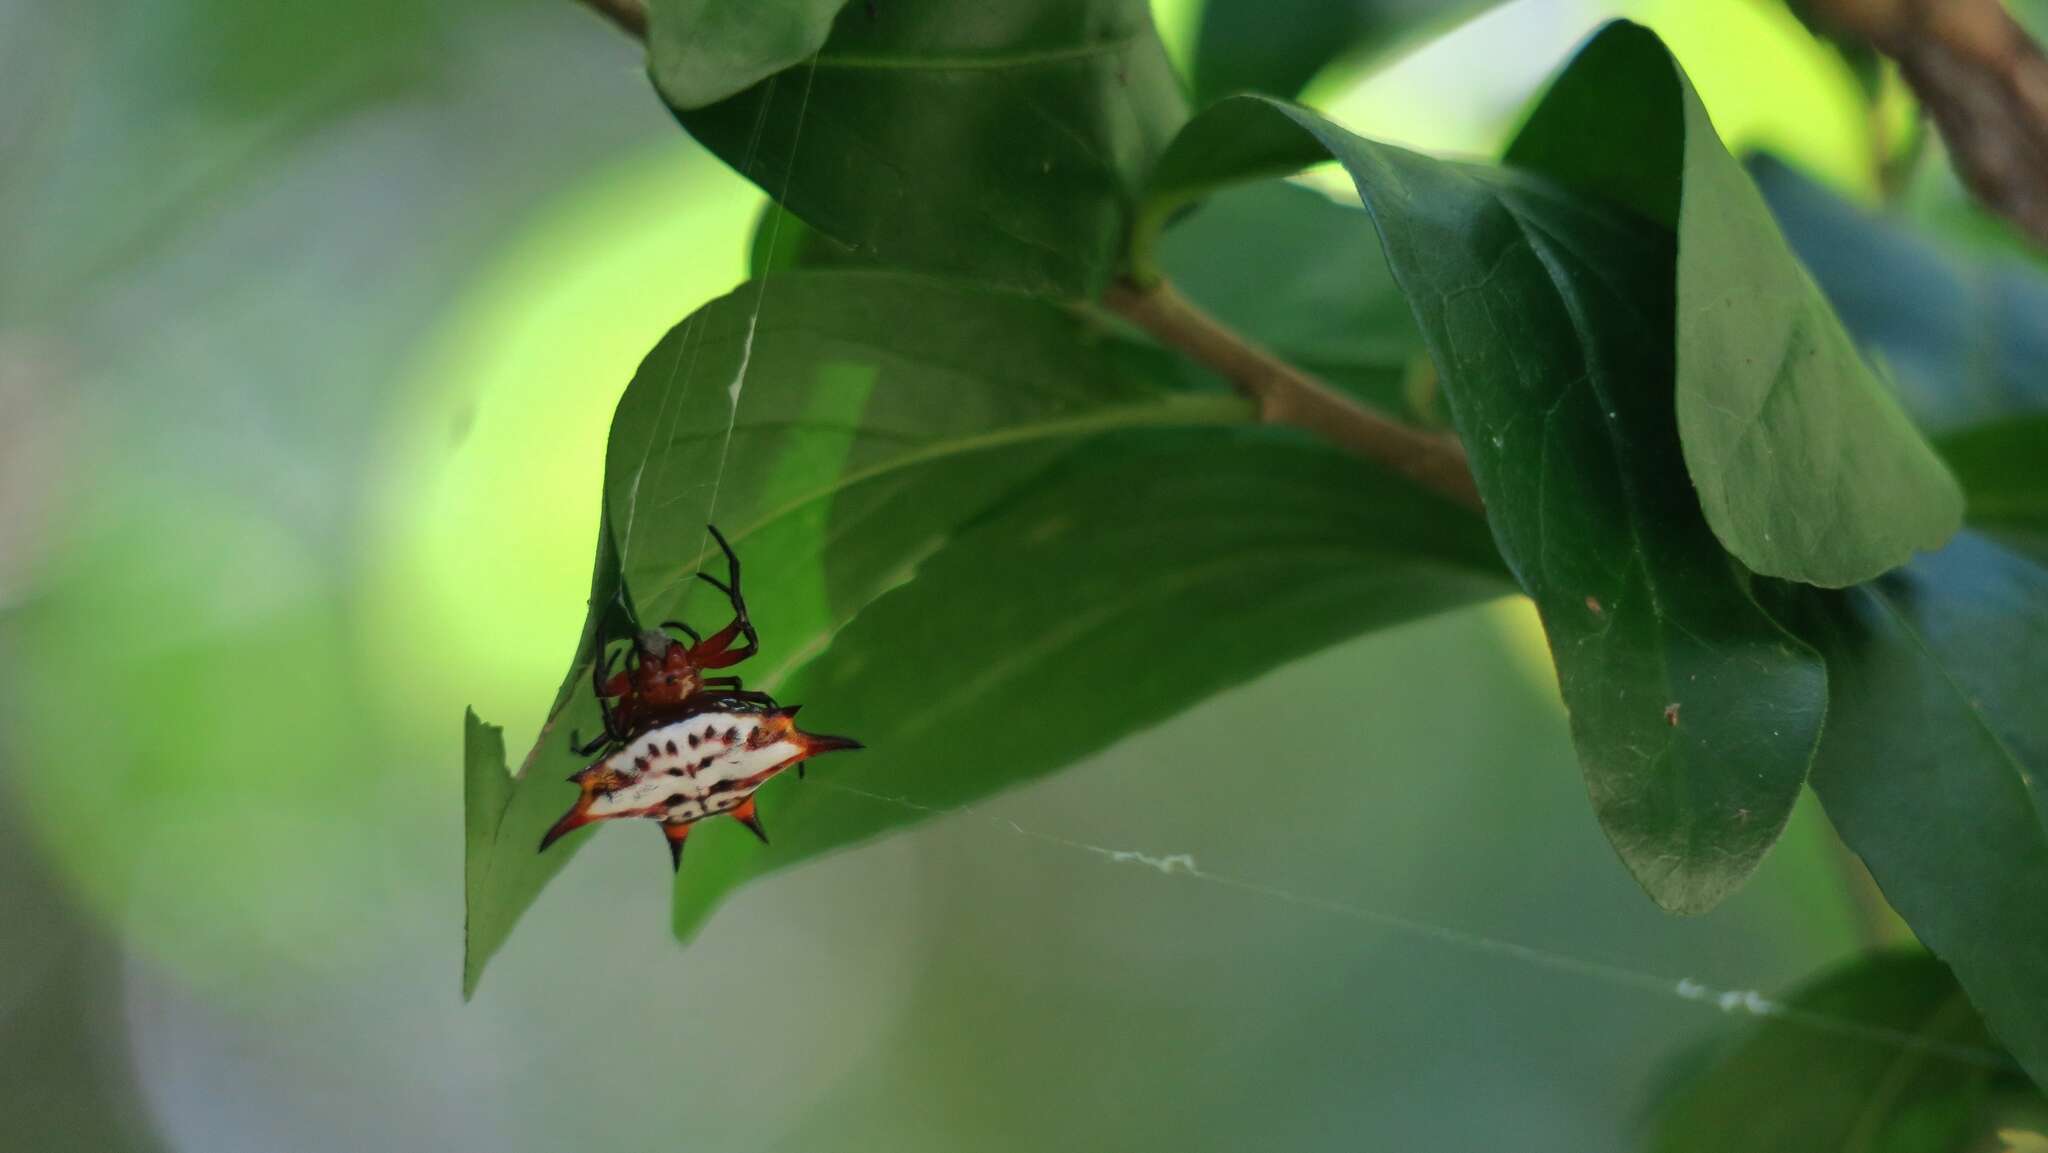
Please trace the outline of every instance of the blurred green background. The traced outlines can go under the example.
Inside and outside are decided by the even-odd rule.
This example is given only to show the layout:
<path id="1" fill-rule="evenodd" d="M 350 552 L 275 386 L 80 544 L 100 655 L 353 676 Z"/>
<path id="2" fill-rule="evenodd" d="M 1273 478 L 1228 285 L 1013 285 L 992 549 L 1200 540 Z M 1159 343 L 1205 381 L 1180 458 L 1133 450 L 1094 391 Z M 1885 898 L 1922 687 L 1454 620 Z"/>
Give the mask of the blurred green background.
<path id="1" fill-rule="evenodd" d="M 1860 916 L 1827 829 L 1810 809 L 1743 894 L 1695 922 L 1660 915 L 1617 865 L 1589 813 L 1532 613 L 1514 601 L 1338 646 L 991 805 L 776 877 L 739 895 L 687 949 L 667 936 L 669 874 L 644 836 L 601 835 L 542 897 L 468 1005 L 461 1003 L 461 715 L 468 704 L 530 744 L 583 620 L 605 425 L 634 365 L 669 324 L 738 281 L 759 194 L 683 137 L 648 89 L 635 46 L 568 0 L 359 0 L 337 5 L 0 1 L 0 916 L 0 1150 L 1398 1148 L 1592 1151 L 1634 1148 L 1655 1093 L 1705 1040 L 1741 1026 L 1709 1007 L 1151 871 L 1009 831 L 1005 822 L 1104 847 L 1192 855 L 1206 870 L 1654 974 L 1773 991 L 1858 948 Z M 1357 131 L 1440 150 L 1493 153 L 1540 80 L 1606 15 L 1628 13 L 1671 41 L 1734 147 L 1768 147 L 1859 200 L 1873 196 L 1869 120 L 1849 70 L 1772 1 L 1517 0 L 1372 74 L 1325 74 L 1309 95 Z M 1265 810 L 1229 808 L 1229 734 L 1279 718 L 1294 737 Z M 1928 219 L 1956 214 L 1952 180 L 1914 190 Z M 1175 49 L 1191 41 L 1192 4 L 1157 5 Z M 858 787 L 856 761 L 823 771 Z"/>

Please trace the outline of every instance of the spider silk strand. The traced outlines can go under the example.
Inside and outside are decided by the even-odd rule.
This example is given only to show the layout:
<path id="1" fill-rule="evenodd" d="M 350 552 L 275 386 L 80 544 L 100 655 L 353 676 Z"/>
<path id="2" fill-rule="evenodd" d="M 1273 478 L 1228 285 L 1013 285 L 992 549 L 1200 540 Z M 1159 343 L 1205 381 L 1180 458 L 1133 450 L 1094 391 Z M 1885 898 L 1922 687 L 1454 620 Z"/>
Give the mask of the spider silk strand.
<path id="1" fill-rule="evenodd" d="M 1164 877 L 1185 877 L 1210 885 L 1360 923 L 1465 952 L 1499 958 L 1608 985 L 1762 1019 L 1781 1021 L 1799 1028 L 1881 1045 L 1941 1060 L 2019 1073 L 2019 1067 L 2002 1052 L 1978 1046 L 1947 1042 L 1912 1032 L 1807 1010 L 1764 997 L 1759 991 L 1717 988 L 1688 977 L 1674 978 L 1423 920 L 1203 868 L 1187 853 L 1160 855 L 1101 846 L 1024 826 L 1013 820 L 988 815 L 968 806 L 940 807 L 830 781 L 820 781 L 825 788 L 931 815 L 965 815 L 1020 837 L 1092 856 L 1111 864 L 1138 864 Z"/>
<path id="2" fill-rule="evenodd" d="M 700 539 L 699 564 L 707 553 L 710 541 L 708 524 L 715 523 L 717 505 L 737 418 L 737 408 L 743 393 L 769 277 L 765 267 L 757 280 L 755 298 L 742 343 L 740 362 L 727 391 L 729 400 L 728 420 L 724 433 L 706 512 L 707 529 Z M 818 55 L 814 53 L 811 58 L 794 126 L 781 189 L 770 203 L 771 219 L 766 252 L 775 253 L 785 212 L 783 207 L 792 182 L 803 129 L 817 69 Z M 755 139 L 750 142 L 748 159 L 742 172 L 751 168 L 753 151 L 759 140 L 759 122 L 757 122 Z M 773 96 L 772 90 L 764 100 L 764 118 Z"/>

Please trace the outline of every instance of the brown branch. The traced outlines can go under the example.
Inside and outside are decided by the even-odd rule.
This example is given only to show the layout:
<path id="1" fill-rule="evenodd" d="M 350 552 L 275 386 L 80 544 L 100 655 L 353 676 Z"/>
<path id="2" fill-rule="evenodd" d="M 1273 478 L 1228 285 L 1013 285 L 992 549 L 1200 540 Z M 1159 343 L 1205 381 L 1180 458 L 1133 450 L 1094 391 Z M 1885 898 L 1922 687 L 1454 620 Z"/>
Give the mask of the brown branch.
<path id="1" fill-rule="evenodd" d="M 604 16 L 623 31 L 637 39 L 645 41 L 648 29 L 647 12 L 644 0 L 582 0 L 587 6 Z"/>
<path id="2" fill-rule="evenodd" d="M 1809 13 L 1841 34 L 1861 39 L 1898 62 L 1902 75 L 1935 121 L 1965 182 L 1986 206 L 2006 217 L 2041 245 L 2048 246 L 2048 59 L 1998 0 L 1804 0 Z"/>
<path id="3" fill-rule="evenodd" d="M 1379 463 L 1402 476 L 1465 507 L 1480 511 L 1481 503 L 1463 448 L 1455 439 L 1410 427 L 1306 374 L 1218 322 L 1180 294 L 1168 283 L 1163 280 L 1145 290 L 1120 282 L 1106 292 L 1103 303 L 1162 342 L 1209 367 L 1256 403 L 1263 422 L 1300 427 L 1331 443 Z"/>

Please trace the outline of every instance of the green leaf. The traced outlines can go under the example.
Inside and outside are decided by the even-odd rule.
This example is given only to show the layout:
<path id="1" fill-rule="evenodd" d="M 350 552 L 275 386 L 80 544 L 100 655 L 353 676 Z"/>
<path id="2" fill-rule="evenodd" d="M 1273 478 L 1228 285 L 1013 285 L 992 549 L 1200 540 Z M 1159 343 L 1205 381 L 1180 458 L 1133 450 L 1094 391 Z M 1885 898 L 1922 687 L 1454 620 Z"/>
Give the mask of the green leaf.
<path id="1" fill-rule="evenodd" d="M 1671 391 L 1674 239 L 1669 232 L 1525 174 L 1438 161 L 1354 137 L 1303 109 L 1253 97 L 1220 102 L 1191 123 L 1162 160 L 1148 223 L 1223 180 L 1280 173 L 1332 155 L 1350 171 L 1396 279 L 1409 298 L 1476 477 L 1499 550 L 1543 617 L 1596 813 L 1626 865 L 1659 904 L 1684 913 L 1708 909 L 1744 880 L 1782 829 L 1799 793 L 1822 720 L 1826 684 L 1819 660 L 1762 610 L 1708 528 L 1680 463 Z"/>
<path id="2" fill-rule="evenodd" d="M 789 687 L 823 729 L 855 733 L 870 746 L 860 762 L 821 766 L 807 782 L 776 780 L 760 793 L 775 842 L 767 849 L 717 828 L 676 889 L 676 932 L 693 932 L 728 889 L 750 878 L 1051 772 L 1216 692 L 1356 633 L 1505 593 L 1510 590 L 1478 520 L 1336 450 L 1266 430 L 1153 431 L 1106 438 L 1071 456 L 952 538 L 920 566 L 917 579 L 872 603 Z M 1251 734 L 1247 740 L 1284 743 L 1284 734 Z"/>
<path id="3" fill-rule="evenodd" d="M 1678 231 L 1676 373 L 1678 427 L 1685 461 L 1710 526 L 1730 553 L 1756 573 L 1827 587 L 1852 585 L 1903 564 L 1915 551 L 1937 548 L 1960 527 L 1963 501 L 1959 487 L 1883 384 L 1866 368 L 1841 324 L 1780 235 L 1760 194 L 1722 144 L 1686 75 L 1654 33 L 1618 22 L 1600 32 L 1560 75 L 1512 146 L 1507 161 L 1627 205 Z"/>
<path id="4" fill-rule="evenodd" d="M 1868 1153 L 1952 1153 L 1989 1134 L 1992 1091 L 2019 1082 L 1946 967 L 1918 951 L 1875 955 L 1853 961 L 1790 995 L 1783 1015 L 1767 1020 L 1663 1108 L 1651 1148 L 1657 1153 L 1821 1153 L 1853 1150 Z"/>
<path id="5" fill-rule="evenodd" d="M 1828 657 L 1830 721 L 1813 773 L 1813 784 L 1841 837 L 1864 859 L 1888 899 L 1924 943 L 1948 963 L 1986 1020 L 2038 1082 L 2048 1078 L 2048 785 L 2048 709 L 2043 709 L 2043 686 L 2048 684 L 2048 570 L 1968 531 L 1947 548 L 1866 586 L 1829 595 L 1813 594 L 1805 631 Z"/>
<path id="6" fill-rule="evenodd" d="M 1184 102 L 1143 0 L 1022 0 L 998 5 L 953 3 L 949 0 L 894 0 L 845 8 L 815 61 L 786 69 L 730 99 L 676 114 L 695 137 L 813 227 L 865 259 L 1057 295 L 1093 295 L 1113 273 L 1135 189 L 1158 151 L 1185 117 Z"/>
<path id="7" fill-rule="evenodd" d="M 2048 275 L 2020 259 L 1979 260 L 1901 225 L 1873 217 L 1770 156 L 1751 157 L 1748 167 L 1784 232 L 1859 345 L 1887 370 L 1902 404 L 1921 427 L 1940 433 L 2025 412 L 2048 410 Z M 1977 496 L 1972 492 L 1969 516 L 1977 517 Z"/>
<path id="8" fill-rule="evenodd" d="M 648 0 L 647 40 L 650 77 L 671 108 L 692 109 L 727 99 L 777 72 L 807 59 L 824 45 L 835 18 L 848 0 Z"/>
<path id="9" fill-rule="evenodd" d="M 568 730 L 596 731 L 597 711 L 586 684 L 597 635 L 620 635 L 635 620 L 722 623 L 692 575 L 708 555 L 705 521 L 719 522 L 745 560 L 748 599 L 764 643 L 743 670 L 750 685 L 809 706 L 805 722 L 864 739 L 869 751 L 817 768 L 800 808 L 783 788 L 761 794 L 772 849 L 714 823 L 695 835 L 678 884 L 699 911 L 743 876 L 919 816 L 823 787 L 823 779 L 899 783 L 910 773 L 949 775 L 936 800 L 976 796 L 1040 772 L 1343 632 L 1502 592 L 1504 583 L 1477 521 L 1297 434 L 1244 426 L 1252 409 L 1084 310 L 887 271 L 780 273 L 710 305 L 671 332 L 644 362 L 613 419 L 592 621 L 541 739 L 514 780 L 480 726 L 472 737 L 468 985 L 542 886 L 589 834 L 580 832 L 536 857 L 539 835 L 572 800 Z M 667 874 L 652 828 L 598 834 L 647 837 L 650 878 Z M 876 599 L 917 606 L 907 618 L 872 626 Z"/>
<path id="10" fill-rule="evenodd" d="M 1969 498 L 1969 519 L 1973 526 L 1995 532 L 2044 560 L 2048 560 L 2048 445 L 2048 412 L 2040 412 L 1965 428 L 1938 441 L 1942 453 L 1960 479 Z"/>
<path id="11" fill-rule="evenodd" d="M 1254 92 L 1289 98 L 1297 96 L 1320 71 L 1339 59 L 1362 63 L 1389 54 L 1403 44 L 1444 29 L 1499 0 L 1209 0 L 1204 6 L 1192 67 L 1198 106 L 1235 93 Z"/>
<path id="12" fill-rule="evenodd" d="M 1176 223 L 1161 239 L 1158 260 L 1178 289 L 1212 315 L 1301 368 L 1375 406 L 1418 424 L 1439 425 L 1446 421 L 1434 392 L 1434 377 L 1407 299 L 1396 283 L 1363 210 L 1337 203 L 1319 192 L 1287 182 L 1269 181 L 1219 192 Z"/>

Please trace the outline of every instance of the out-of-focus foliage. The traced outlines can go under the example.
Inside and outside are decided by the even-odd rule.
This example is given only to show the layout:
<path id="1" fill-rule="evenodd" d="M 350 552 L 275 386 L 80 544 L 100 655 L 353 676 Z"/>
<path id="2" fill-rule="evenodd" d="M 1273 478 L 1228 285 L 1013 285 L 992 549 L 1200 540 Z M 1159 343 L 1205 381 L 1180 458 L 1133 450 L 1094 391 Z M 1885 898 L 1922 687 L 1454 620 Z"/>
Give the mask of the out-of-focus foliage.
<path id="1" fill-rule="evenodd" d="M 1993 256 L 1960 251 L 1898 220 L 1878 217 L 1841 199 L 1772 156 L 1754 157 L 1747 165 L 1794 248 L 1861 347 L 1878 364 L 1916 423 L 1941 433 L 2048 407 L 2048 274 L 2018 251 Z"/>
<path id="2" fill-rule="evenodd" d="M 1829 726 L 1814 768 L 1813 784 L 1845 841 L 1866 861 L 1886 896 L 1928 946 L 1953 968 L 1967 994 L 2022 1063 L 2038 1077 L 2048 1066 L 2048 1001 L 2040 992 L 2048 976 L 2048 813 L 2048 711 L 2040 708 L 2039 686 L 2048 682 L 2048 568 L 1968 532 L 1948 548 L 1866 586 L 1815 599 L 1805 632 L 1827 654 L 1830 679 Z"/>
<path id="3" fill-rule="evenodd" d="M 2042 1116 L 2044 1103 L 2002 1053 L 1945 966 L 1923 953 L 1879 953 L 1837 969 L 1792 992 L 1783 1006 L 1662 1107 L 1653 1148 L 1659 1153 L 1810 1153 L 1815 1150 L 1869 1150 L 1887 1153 L 1946 1153 L 1983 1148 L 1995 1130 Z"/>

